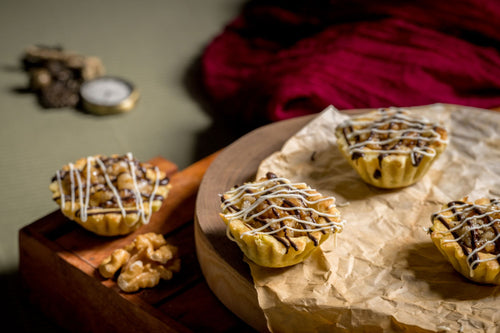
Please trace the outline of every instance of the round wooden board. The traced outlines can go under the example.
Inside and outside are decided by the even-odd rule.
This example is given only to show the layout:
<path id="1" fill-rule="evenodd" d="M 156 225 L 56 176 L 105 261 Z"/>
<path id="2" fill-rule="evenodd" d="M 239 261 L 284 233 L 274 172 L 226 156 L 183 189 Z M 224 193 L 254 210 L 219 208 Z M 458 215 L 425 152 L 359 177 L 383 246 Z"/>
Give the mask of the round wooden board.
<path id="1" fill-rule="evenodd" d="M 237 245 L 226 237 L 226 227 L 219 215 L 220 211 L 220 195 L 235 185 L 241 184 L 247 181 L 253 181 L 261 161 L 273 153 L 280 150 L 286 141 L 316 116 L 310 115 L 283 121 L 261 127 L 247 134 L 224 149 L 212 163 L 206 172 L 198 192 L 195 213 L 195 239 L 198 258 L 201 268 L 209 286 L 219 299 L 233 312 L 250 325 L 259 331 L 267 331 L 266 321 L 263 313 L 258 304 L 257 295 L 248 266 L 243 260 L 243 255 Z M 367 110 L 349 110 L 348 113 L 360 113 Z"/>
<path id="2" fill-rule="evenodd" d="M 207 170 L 199 189 L 196 203 L 195 216 L 195 238 L 197 254 L 201 268 L 209 286 L 219 299 L 234 313 L 257 330 L 262 332 L 267 330 L 266 321 L 263 313 L 258 304 L 257 294 L 254 288 L 248 265 L 243 260 L 243 254 L 236 244 L 226 237 L 226 227 L 219 215 L 220 211 L 220 195 L 235 185 L 253 180 L 257 170 L 262 160 L 274 152 L 280 150 L 285 141 L 311 120 L 314 116 L 305 116 L 275 123 L 261 127 L 247 134 L 227 147 L 220 153 Z"/>

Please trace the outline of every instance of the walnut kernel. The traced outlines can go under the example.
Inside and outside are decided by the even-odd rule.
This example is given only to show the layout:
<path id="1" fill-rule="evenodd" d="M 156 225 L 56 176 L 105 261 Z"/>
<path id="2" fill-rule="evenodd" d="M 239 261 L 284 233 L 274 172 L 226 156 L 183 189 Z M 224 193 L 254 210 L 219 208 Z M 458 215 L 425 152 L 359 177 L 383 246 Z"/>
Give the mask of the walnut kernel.
<path id="1" fill-rule="evenodd" d="M 115 250 L 112 254 L 103 260 L 99 267 L 99 271 L 103 277 L 110 278 L 114 276 L 117 271 L 121 269 L 117 281 L 119 288 L 125 292 L 135 292 L 142 288 L 150 288 L 155 286 L 159 283 L 160 279 L 169 280 L 173 277 L 173 273 L 180 271 L 180 261 L 177 247 L 167 243 L 163 236 L 155 233 L 147 233 L 136 237 L 133 242 L 128 245 L 124 248 Z"/>

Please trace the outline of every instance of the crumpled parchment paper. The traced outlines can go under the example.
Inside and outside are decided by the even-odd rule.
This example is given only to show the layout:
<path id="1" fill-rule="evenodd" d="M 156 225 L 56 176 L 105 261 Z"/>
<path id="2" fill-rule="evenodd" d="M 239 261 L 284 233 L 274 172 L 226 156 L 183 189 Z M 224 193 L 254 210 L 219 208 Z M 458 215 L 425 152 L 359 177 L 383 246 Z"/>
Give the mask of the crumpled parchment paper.
<path id="1" fill-rule="evenodd" d="M 500 196 L 500 113 L 462 106 L 437 104 L 409 109 L 427 118 L 438 121 L 449 130 L 450 145 L 421 181 L 406 188 L 395 190 L 381 190 L 365 184 L 339 152 L 334 134 L 335 128 L 347 115 L 330 106 L 286 142 L 282 149 L 261 162 L 256 179 L 271 171 L 295 181 L 305 182 L 325 195 L 334 195 L 337 199 L 337 205 L 347 223 L 342 233 L 328 240 L 304 262 L 289 268 L 275 269 L 264 268 L 249 262 L 260 305 L 268 321 L 268 328 L 274 332 L 389 332 L 393 331 L 442 332 L 496 332 L 500 323 L 500 286 L 480 285 L 463 278 L 434 247 L 427 230 L 431 226 L 430 217 L 442 204 L 467 196 L 471 198 Z"/>

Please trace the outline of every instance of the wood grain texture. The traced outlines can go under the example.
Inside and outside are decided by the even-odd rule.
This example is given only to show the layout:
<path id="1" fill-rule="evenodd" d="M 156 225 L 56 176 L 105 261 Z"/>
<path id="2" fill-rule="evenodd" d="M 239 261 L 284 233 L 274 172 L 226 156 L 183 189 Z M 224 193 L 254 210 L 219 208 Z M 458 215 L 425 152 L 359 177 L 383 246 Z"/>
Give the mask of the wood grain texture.
<path id="1" fill-rule="evenodd" d="M 219 195 L 228 190 L 233 186 L 253 179 L 261 161 L 273 152 L 280 150 L 286 140 L 315 116 L 305 116 L 268 125 L 252 131 L 224 149 L 212 163 L 208 169 L 200 186 L 196 203 L 195 216 L 195 240 L 198 259 L 204 275 L 210 288 L 225 305 L 246 322 L 258 331 L 266 331 L 267 327 L 264 315 L 258 304 L 257 295 L 247 264 L 243 261 L 242 253 L 236 244 L 227 239 L 225 225 L 219 216 L 220 208 L 220 199 Z"/>
<path id="2" fill-rule="evenodd" d="M 19 270 L 26 297 L 63 328 L 76 332 L 188 332 L 197 331 L 223 332 L 232 331 L 249 332 L 253 330 L 226 308 L 208 288 L 201 272 L 195 252 L 193 222 L 195 200 L 199 185 L 206 170 L 217 154 L 214 154 L 181 171 L 172 163 L 159 157 L 149 162 L 158 166 L 169 175 L 172 189 L 160 210 L 152 216 L 150 222 L 133 233 L 123 237 L 104 237 L 95 235 L 85 230 L 75 223 L 66 219 L 58 210 L 23 228 L 19 233 L 20 261 Z M 171 281 L 163 281 L 156 287 L 129 294 L 120 291 L 114 279 L 103 279 L 97 271 L 99 263 L 114 250 L 131 242 L 138 235 L 147 232 L 163 233 L 168 242 L 178 246 L 181 260 L 181 270 Z"/>
<path id="3" fill-rule="evenodd" d="M 20 277 L 25 287 L 25 296 L 63 327 L 75 332 L 107 332 L 138 331 L 187 332 L 196 331 L 225 332 L 229 331 L 250 332 L 252 328 L 262 331 L 266 331 L 266 322 L 259 305 L 249 270 L 237 245 L 227 239 L 225 233 L 225 226 L 218 214 L 220 210 L 220 194 L 237 184 L 252 180 L 262 159 L 281 148 L 287 139 L 313 119 L 314 115 L 276 123 L 259 128 L 238 140 L 219 153 L 210 156 L 181 171 L 172 163 L 160 157 L 150 160 L 151 164 L 157 165 L 171 176 L 172 191 L 160 211 L 154 214 L 149 224 L 124 237 L 103 237 L 94 235 L 64 217 L 58 210 L 23 228 L 19 233 L 20 261 Z M 170 281 L 163 282 L 157 287 L 130 294 L 120 292 L 114 280 L 104 279 L 95 271 L 101 260 L 114 250 L 127 244 L 138 234 L 150 231 L 164 234 L 168 241 L 179 246 L 182 263 L 181 272 Z M 351 110 L 346 112 L 359 113 L 367 110 Z"/>
<path id="4" fill-rule="evenodd" d="M 202 271 L 211 289 L 227 307 L 256 329 L 261 331 L 268 329 L 263 324 L 263 313 L 259 306 L 255 289 L 248 265 L 244 262 L 242 253 L 236 244 L 226 238 L 226 227 L 219 215 L 220 211 L 220 195 L 235 185 L 254 180 L 260 162 L 273 153 L 280 150 L 285 142 L 293 135 L 316 116 L 312 115 L 279 122 L 262 127 L 244 136 L 223 150 L 208 169 L 199 189 L 195 213 L 195 239 L 198 257 Z M 358 114 L 370 111 L 370 109 L 342 110 L 347 114 Z"/>
<path id="5" fill-rule="evenodd" d="M 220 211 L 220 195 L 235 185 L 254 180 L 256 172 L 262 160 L 280 149 L 289 138 L 302 128 L 318 115 L 309 115 L 275 123 L 261 127 L 247 134 L 221 151 L 208 169 L 200 186 L 196 202 L 195 221 L 200 232 L 195 234 L 197 244 L 201 243 L 213 250 L 217 257 L 228 265 L 228 269 L 233 270 L 247 281 L 252 281 L 247 264 L 242 260 L 243 256 L 237 245 L 227 239 L 225 225 L 219 215 Z M 211 274 L 205 270 L 203 262 L 206 256 L 202 252 L 198 254 L 204 274 Z M 357 114 L 367 111 L 363 109 L 342 111 L 351 114 Z M 206 264 L 209 271 L 211 265 Z M 207 258 L 208 261 L 214 258 Z"/>

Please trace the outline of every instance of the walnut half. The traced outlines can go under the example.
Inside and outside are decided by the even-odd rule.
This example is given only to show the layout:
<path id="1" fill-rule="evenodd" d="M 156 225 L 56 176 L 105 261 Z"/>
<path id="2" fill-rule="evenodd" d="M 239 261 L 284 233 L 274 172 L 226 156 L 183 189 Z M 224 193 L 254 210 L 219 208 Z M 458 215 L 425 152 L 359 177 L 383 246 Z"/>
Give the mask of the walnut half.
<path id="1" fill-rule="evenodd" d="M 99 271 L 102 276 L 106 278 L 112 278 L 121 268 L 117 281 L 119 288 L 125 292 L 135 292 L 142 288 L 148 288 L 156 286 L 159 283 L 160 279 L 169 280 L 173 277 L 173 273 L 180 271 L 180 260 L 177 247 L 167 243 L 162 235 L 153 233 L 146 233 L 136 237 L 133 242 L 128 245 L 124 248 L 115 250 L 112 254 L 103 260 L 99 267 Z"/>

